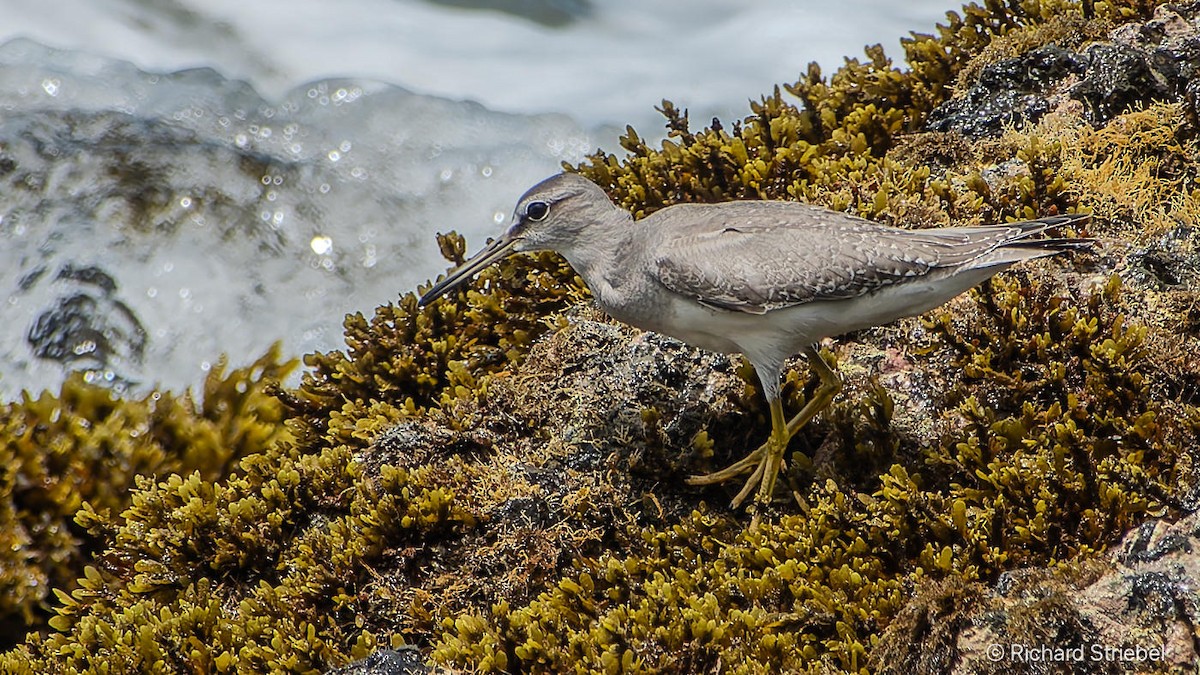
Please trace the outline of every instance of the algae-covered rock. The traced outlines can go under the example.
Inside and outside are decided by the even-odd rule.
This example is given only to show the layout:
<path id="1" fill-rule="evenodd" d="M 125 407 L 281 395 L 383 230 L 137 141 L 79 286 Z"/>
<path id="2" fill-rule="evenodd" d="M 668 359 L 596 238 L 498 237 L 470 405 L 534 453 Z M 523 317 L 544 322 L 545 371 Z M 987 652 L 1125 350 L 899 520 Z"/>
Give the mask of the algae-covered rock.
<path id="1" fill-rule="evenodd" d="M 1080 108 L 1059 104 L 981 139 L 927 130 L 931 112 L 986 78 L 989 67 L 1058 44 L 1073 53 L 1135 33 L 1157 40 L 1154 26 L 1190 22 L 1188 11 L 1128 2 L 1044 1 L 974 5 L 905 44 L 909 70 L 895 67 L 878 47 L 826 79 L 816 68 L 753 104 L 746 118 L 693 131 L 685 112 L 663 102 L 670 139 L 652 148 L 630 128 L 620 156 L 600 152 L 578 168 L 639 216 L 673 202 L 749 198 L 803 199 L 912 228 L 1090 211 L 1097 253 L 1029 263 L 927 315 L 831 340 L 823 347 L 848 379 L 834 406 L 792 442 L 779 498 L 759 529 L 725 505 L 738 486 L 688 487 L 681 477 L 718 467 L 760 443 L 770 428 L 752 377 L 739 361 L 619 325 L 589 308 L 587 291 L 563 261 L 549 254 L 513 258 L 482 273 L 479 284 L 420 309 L 412 292 L 368 317 L 347 317 L 345 351 L 309 356 L 297 390 L 272 389 L 287 411 L 286 430 L 240 458 L 235 471 L 191 464 L 138 479 L 126 499 L 80 502 L 71 526 L 95 542 L 58 586 L 53 618 L 0 658 L 5 672 L 324 672 L 376 654 L 381 668 L 414 648 L 432 666 L 472 672 L 715 672 L 942 671 L 966 663 L 978 641 L 1031 635 L 1103 641 L 1110 637 L 1083 601 L 1107 588 L 1141 600 L 1130 621 L 1183 626 L 1192 609 L 1168 613 L 1191 578 L 1170 558 L 1107 557 L 1127 533 L 1160 521 L 1190 522 L 1199 504 L 1200 338 L 1192 287 L 1200 147 L 1186 87 L 1090 118 Z M 814 386 L 801 363 L 784 377 L 785 404 L 794 410 Z M 905 651 L 912 641 L 953 646 L 964 659 Z M 447 259 L 461 262 L 465 242 L 450 235 L 440 239 Z M 1021 668 L 1009 654 L 995 668 Z"/>
<path id="2" fill-rule="evenodd" d="M 1055 107 L 1073 103 L 1090 123 L 1100 125 L 1123 113 L 1161 101 L 1187 99 L 1191 106 L 1199 92 L 1194 78 L 1200 70 L 1200 6 L 1193 3 L 1158 6 L 1151 21 L 1126 24 L 1104 36 L 1095 22 L 1081 22 L 1079 15 L 1069 14 L 1035 30 L 1041 39 L 1053 38 L 1052 42 L 987 65 L 981 65 L 977 75 L 968 71 L 959 83 L 970 82 L 968 91 L 938 106 L 929 116 L 926 128 L 937 131 L 955 131 L 974 137 L 997 135 L 1007 126 L 1019 126 L 1039 120 Z M 1024 46 L 1019 39 L 1009 36 L 1002 42 L 1015 49 Z M 999 52 L 998 45 L 978 59 L 985 62 Z"/>
<path id="3" fill-rule="evenodd" d="M 990 587 L 954 579 L 929 584 L 895 617 L 872 656 L 872 665 L 881 673 L 1001 673 L 1039 668 L 1076 673 L 1145 672 L 1189 672 L 1200 660 L 1196 631 L 1200 618 L 1200 599 L 1195 590 L 1200 574 L 1200 512 L 1178 521 L 1149 520 L 1134 530 L 1105 558 L 1048 569 L 1018 569 L 1003 573 Z"/>

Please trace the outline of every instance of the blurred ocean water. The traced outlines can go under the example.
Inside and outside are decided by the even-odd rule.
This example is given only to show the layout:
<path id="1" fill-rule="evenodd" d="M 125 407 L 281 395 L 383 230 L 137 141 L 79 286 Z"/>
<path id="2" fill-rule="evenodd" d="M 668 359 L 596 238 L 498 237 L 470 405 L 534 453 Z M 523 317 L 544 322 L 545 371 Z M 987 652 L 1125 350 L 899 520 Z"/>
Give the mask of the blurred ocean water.
<path id="1" fill-rule="evenodd" d="M 0 398 L 57 387 L 65 373 L 77 369 L 120 390 L 194 386 L 222 352 L 244 363 L 280 339 L 289 355 L 341 347 L 341 317 L 355 311 L 366 313 L 444 270 L 432 233 L 457 229 L 475 246 L 500 229 L 523 188 L 599 147 L 614 151 L 616 136 L 627 122 L 651 139 L 662 126 L 652 107 L 665 97 L 690 110 L 694 125 L 744 116 L 747 100 L 796 77 L 815 59 L 829 72 L 867 43 L 880 42 L 899 59 L 898 39 L 910 30 L 929 31 L 950 5 L 925 1 L 910 3 L 698 0 L 687 3 L 581 0 L 255 0 L 57 0 L 53 3 L 0 2 L 0 278 Z"/>

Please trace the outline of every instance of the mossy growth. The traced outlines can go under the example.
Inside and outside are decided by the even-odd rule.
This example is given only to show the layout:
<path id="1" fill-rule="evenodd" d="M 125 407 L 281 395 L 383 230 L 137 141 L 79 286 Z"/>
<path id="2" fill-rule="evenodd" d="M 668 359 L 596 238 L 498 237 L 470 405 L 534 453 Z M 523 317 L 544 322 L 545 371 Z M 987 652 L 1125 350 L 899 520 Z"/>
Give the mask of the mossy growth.
<path id="1" fill-rule="evenodd" d="M 1016 565 L 1049 565 L 1099 551 L 1143 515 L 1188 507 L 1197 422 L 1195 366 L 1184 361 L 1167 370 L 1149 354 L 1173 338 L 1169 324 L 1145 322 L 1140 286 L 1107 281 L 1117 262 L 1102 255 L 1074 262 L 1039 263 L 905 329 L 925 336 L 925 353 L 910 357 L 939 380 L 921 434 L 887 387 L 854 377 L 833 410 L 796 442 L 790 477 L 804 506 L 785 505 L 759 530 L 746 530 L 744 514 L 703 504 L 727 500 L 722 487 L 700 492 L 668 479 L 683 470 L 662 452 L 645 452 L 629 481 L 620 462 L 563 460 L 591 440 L 574 428 L 531 429 L 498 392 L 527 385 L 527 354 L 548 333 L 565 334 L 565 312 L 587 294 L 569 267 L 552 255 L 516 257 L 484 273 L 475 287 L 419 309 L 414 294 L 346 323 L 347 350 L 310 356 L 298 390 L 279 391 L 292 437 L 243 456 L 229 475 L 196 473 L 191 466 L 142 478 L 124 505 L 80 503 L 73 527 L 100 542 L 76 586 L 62 582 L 53 621 L 0 659 L 5 672 L 318 672 L 383 647 L 415 642 L 434 661 L 474 671 L 864 671 L 884 629 L 918 586 L 930 579 L 986 580 Z M 638 215 L 674 202 L 753 198 L 799 198 L 905 226 L 999 221 L 1085 209 L 1095 212 L 1094 234 L 1127 237 L 1142 215 L 1125 201 L 1100 202 L 1101 180 L 1129 178 L 1141 165 L 1108 160 L 1154 154 L 1150 144 L 1121 136 L 1120 129 L 1151 110 L 1121 116 L 1105 129 L 1086 131 L 1067 113 L 983 144 L 921 131 L 923 117 L 950 94 L 962 69 L 994 42 L 1072 16 L 1107 26 L 1149 14 L 1153 5 L 1131 1 L 1087 3 L 1032 1 L 971 6 L 929 35 L 905 42 L 909 71 L 895 67 L 878 47 L 825 80 L 817 69 L 754 103 L 745 119 L 692 132 L 683 111 L 664 101 L 670 139 L 653 149 L 631 129 L 622 141 L 626 157 L 599 153 L 577 168 Z M 702 436 L 650 405 L 640 417 L 662 448 L 692 448 L 698 463 L 719 463 L 743 452 L 722 429 Z M 1155 114 L 1177 120 L 1179 195 L 1199 163 L 1177 104 L 1165 103 Z M 806 384 L 802 373 L 789 372 L 786 392 L 793 407 Z M 462 261 L 464 241 L 441 237 L 447 259 Z M 1037 269 L 1077 264 L 1070 283 Z M 897 342 L 885 329 L 858 337 L 883 346 Z M 746 396 L 750 416 L 766 422 L 755 396 Z M 1087 143 L 1090 133 L 1113 133 L 1114 144 Z"/>
<path id="2" fill-rule="evenodd" d="M 207 375 L 201 396 L 154 393 L 140 399 L 117 399 L 108 388 L 86 382 L 80 373 L 69 378 L 57 394 L 23 395 L 22 400 L 0 406 L 0 589 L 0 622 L 6 644 L 18 642 L 29 628 L 45 622 L 51 589 L 72 590 L 86 563 L 103 544 L 72 521 L 82 507 L 108 518 L 128 506 L 129 492 L 138 478 L 194 472 L 208 482 L 227 478 L 242 457 L 259 454 L 286 438 L 281 402 L 264 392 L 265 386 L 284 376 L 295 364 L 280 361 L 278 344 L 250 366 L 227 371 L 226 361 L 220 359 Z"/>

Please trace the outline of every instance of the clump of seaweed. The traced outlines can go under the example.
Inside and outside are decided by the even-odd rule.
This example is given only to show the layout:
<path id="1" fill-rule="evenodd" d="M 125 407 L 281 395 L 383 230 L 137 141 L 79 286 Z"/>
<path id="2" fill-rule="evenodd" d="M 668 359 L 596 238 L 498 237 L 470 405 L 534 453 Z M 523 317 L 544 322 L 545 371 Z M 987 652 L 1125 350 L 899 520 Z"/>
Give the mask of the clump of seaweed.
<path id="1" fill-rule="evenodd" d="M 503 262 L 480 274 L 483 290 L 467 290 L 435 303 L 429 311 L 419 311 L 415 294 L 406 294 L 399 303 L 380 306 L 369 321 L 359 313 L 347 316 L 345 324 L 346 351 L 306 355 L 303 382 L 298 390 L 283 395 L 296 414 L 291 422 L 301 445 L 350 443 L 361 447 L 388 425 L 434 405 L 465 396 L 474 396 L 482 374 L 501 371 L 519 361 L 534 339 L 549 328 L 544 319 L 588 294 L 584 286 L 562 259 L 548 253 Z M 464 261 L 465 242 L 461 236 L 451 234 L 438 237 L 442 254 L 458 265 Z M 348 402 L 358 410 L 342 410 Z M 364 427 L 364 420 L 376 420 Z"/>
<path id="2" fill-rule="evenodd" d="M 0 611 L 5 627 L 3 639 L 11 644 L 20 641 L 28 627 L 44 622 L 51 589 L 70 591 L 102 543 L 72 521 L 81 507 L 108 519 L 128 505 L 128 492 L 139 478 L 194 472 L 206 481 L 220 480 L 234 471 L 241 458 L 262 453 L 288 436 L 282 426 L 283 406 L 264 391 L 266 385 L 286 375 L 294 364 L 280 361 L 278 344 L 253 364 L 226 372 L 226 361 L 220 360 L 207 375 L 201 397 L 156 392 L 140 399 L 117 399 L 108 388 L 86 382 L 82 374 L 69 377 L 58 394 L 24 395 L 20 401 L 0 406 L 0 554 Z"/>

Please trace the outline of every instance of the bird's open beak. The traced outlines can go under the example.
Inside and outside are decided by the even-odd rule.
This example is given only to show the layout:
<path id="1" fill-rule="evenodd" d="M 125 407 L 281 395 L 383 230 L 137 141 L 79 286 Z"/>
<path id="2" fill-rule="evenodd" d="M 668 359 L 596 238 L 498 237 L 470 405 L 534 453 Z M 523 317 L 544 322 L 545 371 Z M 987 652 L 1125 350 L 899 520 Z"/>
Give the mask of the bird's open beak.
<path id="1" fill-rule="evenodd" d="M 505 232 L 451 273 L 444 279 L 436 284 L 418 300 L 418 304 L 422 307 L 426 306 L 438 298 L 466 282 L 475 274 L 514 252 L 513 248 L 520 238 L 511 236 L 509 232 Z"/>

